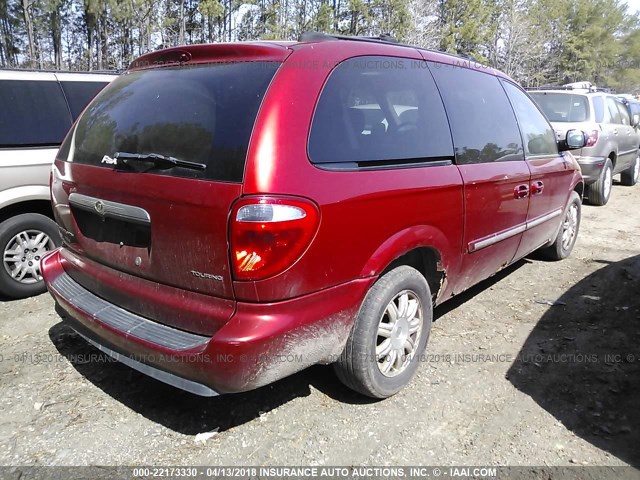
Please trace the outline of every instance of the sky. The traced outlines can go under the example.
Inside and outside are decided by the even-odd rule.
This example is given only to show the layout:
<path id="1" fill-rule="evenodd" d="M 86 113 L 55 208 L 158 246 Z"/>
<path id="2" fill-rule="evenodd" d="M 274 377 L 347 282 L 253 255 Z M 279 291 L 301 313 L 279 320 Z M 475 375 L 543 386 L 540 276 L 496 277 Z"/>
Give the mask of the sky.
<path id="1" fill-rule="evenodd" d="M 640 0 L 627 0 L 626 2 L 628 6 L 630 14 L 631 13 L 636 13 L 640 11 Z"/>

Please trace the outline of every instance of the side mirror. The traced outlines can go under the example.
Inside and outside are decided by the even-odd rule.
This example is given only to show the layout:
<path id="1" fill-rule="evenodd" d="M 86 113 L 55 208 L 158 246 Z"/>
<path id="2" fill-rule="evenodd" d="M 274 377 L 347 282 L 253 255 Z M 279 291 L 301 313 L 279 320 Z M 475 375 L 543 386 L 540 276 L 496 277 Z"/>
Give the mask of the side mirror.
<path id="1" fill-rule="evenodd" d="M 636 114 L 638 113 L 634 114 L 632 118 L 632 122 L 634 127 L 638 127 L 640 124 L 640 114 Z"/>
<path id="2" fill-rule="evenodd" d="M 587 144 L 587 135 L 583 131 L 575 129 L 571 129 L 567 131 L 565 140 L 559 141 L 558 144 L 559 151 L 564 151 L 582 148 Z"/>

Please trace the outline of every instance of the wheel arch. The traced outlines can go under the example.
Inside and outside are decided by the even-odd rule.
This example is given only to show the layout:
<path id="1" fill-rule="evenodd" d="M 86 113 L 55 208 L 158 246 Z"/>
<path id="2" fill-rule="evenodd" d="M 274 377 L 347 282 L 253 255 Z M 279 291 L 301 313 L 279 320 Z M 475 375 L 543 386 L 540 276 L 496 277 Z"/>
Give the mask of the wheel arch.
<path id="1" fill-rule="evenodd" d="M 439 230 L 429 226 L 414 226 L 399 232 L 382 243 L 362 270 L 362 276 L 379 276 L 401 265 L 408 265 L 419 271 L 426 279 L 429 285 L 434 303 L 436 302 L 444 290 L 446 285 L 448 272 L 450 271 L 449 258 L 447 254 L 451 248 L 447 239 Z"/>
<path id="2" fill-rule="evenodd" d="M 13 203 L 3 206 L 0 210 L 0 223 L 1 223 L 17 215 L 29 213 L 35 213 L 43 215 L 53 220 L 54 219 L 53 212 L 50 200 L 38 199 L 32 199 Z"/>

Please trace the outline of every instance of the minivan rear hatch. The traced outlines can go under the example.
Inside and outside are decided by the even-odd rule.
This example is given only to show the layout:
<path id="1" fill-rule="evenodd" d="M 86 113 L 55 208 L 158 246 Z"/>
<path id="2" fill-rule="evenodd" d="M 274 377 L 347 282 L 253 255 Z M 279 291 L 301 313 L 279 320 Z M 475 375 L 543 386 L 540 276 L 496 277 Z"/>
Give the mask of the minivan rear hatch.
<path id="1" fill-rule="evenodd" d="M 137 68 L 118 78 L 90 104 L 64 142 L 58 155 L 60 175 L 68 202 L 58 199 L 54 190 L 54 201 L 68 204 L 56 209 L 58 220 L 67 231 L 66 245 L 78 254 L 113 269 L 182 289 L 227 298 L 233 298 L 227 239 L 228 216 L 233 201 L 241 195 L 244 167 L 251 134 L 262 100 L 287 50 L 280 46 L 232 46 L 221 46 L 192 47 L 194 56 L 187 50 L 164 51 L 157 57 L 146 55 L 144 65 L 168 64 L 159 68 Z M 207 52 L 214 57 L 206 59 L 203 52 Z M 190 65 L 190 58 L 199 60 Z"/>

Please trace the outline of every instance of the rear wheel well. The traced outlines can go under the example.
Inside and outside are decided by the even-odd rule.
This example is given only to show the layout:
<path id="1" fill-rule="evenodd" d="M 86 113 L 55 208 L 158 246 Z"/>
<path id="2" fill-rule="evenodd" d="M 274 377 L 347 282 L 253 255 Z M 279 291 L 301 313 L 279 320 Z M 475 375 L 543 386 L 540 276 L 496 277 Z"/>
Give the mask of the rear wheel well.
<path id="1" fill-rule="evenodd" d="M 429 247 L 420 247 L 409 251 L 392 261 L 385 269 L 381 275 L 399 266 L 404 265 L 410 266 L 416 269 L 424 276 L 428 282 L 431 292 L 434 303 L 439 294 L 446 277 L 446 273 L 441 264 L 441 257 L 438 251 Z"/>
<path id="2" fill-rule="evenodd" d="M 0 223 L 14 216 L 27 213 L 38 213 L 53 219 L 53 213 L 51 203 L 45 200 L 31 200 L 10 205 L 0 210 Z"/>

